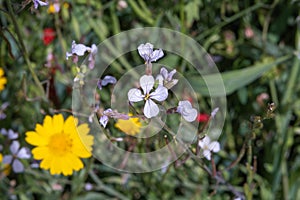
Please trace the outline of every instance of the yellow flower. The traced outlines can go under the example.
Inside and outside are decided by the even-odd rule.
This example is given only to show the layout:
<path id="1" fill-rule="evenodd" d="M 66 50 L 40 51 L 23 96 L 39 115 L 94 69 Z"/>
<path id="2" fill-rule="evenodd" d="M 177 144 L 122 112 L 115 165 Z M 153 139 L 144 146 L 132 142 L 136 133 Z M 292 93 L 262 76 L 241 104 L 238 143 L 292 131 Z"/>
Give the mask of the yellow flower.
<path id="1" fill-rule="evenodd" d="M 0 162 L 2 162 L 3 158 L 2 154 L 0 152 Z"/>
<path id="2" fill-rule="evenodd" d="M 52 116 L 54 117 L 46 116 L 44 120 L 43 125 L 37 124 L 35 130 L 26 132 L 26 136 L 25 140 L 31 145 L 36 146 L 32 151 L 33 157 L 37 160 L 41 160 L 40 167 L 47 170 L 50 169 L 50 173 L 53 175 L 62 173 L 64 175 L 72 175 L 73 171 L 77 171 L 83 168 L 83 164 L 80 158 L 87 158 L 91 156 L 92 147 L 93 143 L 93 135 L 88 135 L 89 129 L 87 124 L 78 125 L 78 119 L 70 115 L 65 122 L 62 114 Z"/>
<path id="3" fill-rule="evenodd" d="M 129 135 L 133 136 L 139 133 L 142 125 L 138 118 L 129 118 L 128 120 L 118 119 L 117 124 L 116 122 L 115 127 L 119 129 L 125 133 Z M 129 112 L 129 116 L 132 116 L 131 112 L 130 114 Z"/>
<path id="4" fill-rule="evenodd" d="M 7 81 L 6 77 L 2 76 L 4 75 L 4 72 L 2 68 L 0 68 L 0 91 L 1 91 L 6 87 L 4 86 L 7 82 Z"/>

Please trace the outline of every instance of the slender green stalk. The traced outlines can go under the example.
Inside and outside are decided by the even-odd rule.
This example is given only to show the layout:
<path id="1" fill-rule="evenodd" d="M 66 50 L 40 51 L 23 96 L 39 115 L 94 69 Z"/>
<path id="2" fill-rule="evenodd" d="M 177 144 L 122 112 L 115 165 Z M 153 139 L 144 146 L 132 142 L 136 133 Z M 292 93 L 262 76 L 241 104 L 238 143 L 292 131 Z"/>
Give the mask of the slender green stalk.
<path id="1" fill-rule="evenodd" d="M 23 37 L 19 28 L 19 26 L 16 19 L 15 14 L 13 10 L 11 0 L 8 0 L 7 2 L 9 14 L 13 23 L 17 36 L 19 42 L 21 47 L 21 51 L 24 59 L 27 65 L 35 83 L 37 86 L 39 91 L 42 96 L 43 99 L 46 100 L 46 97 L 44 89 L 35 72 L 30 61 L 25 45 L 23 41 Z"/>

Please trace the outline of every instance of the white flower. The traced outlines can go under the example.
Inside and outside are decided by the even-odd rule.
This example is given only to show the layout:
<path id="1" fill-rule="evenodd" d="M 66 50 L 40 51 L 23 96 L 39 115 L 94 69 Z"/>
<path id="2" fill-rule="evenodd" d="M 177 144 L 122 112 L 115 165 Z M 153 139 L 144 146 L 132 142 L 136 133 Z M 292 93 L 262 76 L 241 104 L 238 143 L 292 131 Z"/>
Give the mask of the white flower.
<path id="1" fill-rule="evenodd" d="M 178 80 L 179 79 L 173 79 L 173 75 L 176 73 L 176 69 L 173 70 L 169 73 L 166 68 L 162 67 L 160 71 L 160 73 L 156 78 L 156 80 L 158 80 L 160 85 L 163 85 L 169 89 L 173 87 L 173 86 L 177 84 Z"/>
<path id="2" fill-rule="evenodd" d="M 188 101 L 179 101 L 179 102 L 176 112 L 180 113 L 185 120 L 189 122 L 191 122 L 195 120 L 197 116 L 197 111 L 196 109 L 192 107 L 191 103 Z"/>
<path id="3" fill-rule="evenodd" d="M 76 42 L 74 41 L 72 41 L 72 45 L 70 54 L 69 52 L 66 52 L 66 57 L 67 61 L 69 56 L 70 57 L 74 55 L 74 54 L 78 56 L 83 56 L 86 51 L 91 51 L 91 48 L 86 46 L 82 44 L 76 44 Z"/>
<path id="4" fill-rule="evenodd" d="M 162 49 L 157 50 L 153 51 L 153 45 L 149 43 L 145 43 L 147 44 L 140 44 L 138 47 L 138 51 L 140 55 L 145 61 L 148 64 L 159 59 L 164 56 Z"/>
<path id="5" fill-rule="evenodd" d="M 112 109 L 108 108 L 110 109 L 108 109 L 104 111 L 102 116 L 100 117 L 99 121 L 104 128 L 105 128 L 107 124 L 109 119 L 107 115 L 111 112 L 112 112 Z"/>
<path id="6" fill-rule="evenodd" d="M 219 107 L 216 107 L 211 113 L 211 118 L 214 118 L 218 111 L 219 111 Z"/>
<path id="7" fill-rule="evenodd" d="M 39 0 L 32 0 L 34 4 L 34 8 L 37 9 L 39 5 L 40 6 L 47 6 L 48 4 L 48 2 L 44 2 Z"/>
<path id="8" fill-rule="evenodd" d="M 148 118 L 154 117 L 158 115 L 159 111 L 159 108 L 153 100 L 156 100 L 160 102 L 165 100 L 168 96 L 168 89 L 163 86 L 159 85 L 156 89 L 156 90 L 150 93 L 150 92 L 153 88 L 155 82 L 153 76 L 145 75 L 140 78 L 140 85 L 143 91 L 143 94 L 140 89 L 130 89 L 128 93 L 128 97 L 129 101 L 134 102 L 138 102 L 144 100 L 145 100 L 144 115 Z"/>
<path id="9" fill-rule="evenodd" d="M 200 140 L 198 144 L 203 151 L 203 156 L 207 158 L 206 159 L 210 160 L 211 158 L 211 152 L 219 152 L 220 150 L 220 146 L 219 142 L 215 141 L 211 142 L 209 137 L 207 135 L 204 139 Z"/>

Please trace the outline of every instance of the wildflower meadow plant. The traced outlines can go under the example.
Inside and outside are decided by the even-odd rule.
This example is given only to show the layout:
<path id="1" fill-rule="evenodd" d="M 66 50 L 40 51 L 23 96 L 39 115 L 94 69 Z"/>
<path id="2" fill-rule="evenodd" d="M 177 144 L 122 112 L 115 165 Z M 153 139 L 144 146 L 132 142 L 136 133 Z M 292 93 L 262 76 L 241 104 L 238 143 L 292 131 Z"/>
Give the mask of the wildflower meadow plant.
<path id="1" fill-rule="evenodd" d="M 89 128 L 87 124 L 78 125 L 78 120 L 72 116 L 71 116 L 64 120 L 63 115 L 60 114 L 52 116 L 46 116 L 44 120 L 43 125 L 37 124 L 35 130 L 26 132 L 26 136 L 25 140 L 30 144 L 36 147 L 32 151 L 33 157 L 37 160 L 41 160 L 40 167 L 46 170 L 50 170 L 50 174 L 55 174 L 72 175 L 74 171 L 78 171 L 84 167 L 83 163 L 79 158 L 89 158 L 92 154 L 93 136 L 89 134 Z"/>

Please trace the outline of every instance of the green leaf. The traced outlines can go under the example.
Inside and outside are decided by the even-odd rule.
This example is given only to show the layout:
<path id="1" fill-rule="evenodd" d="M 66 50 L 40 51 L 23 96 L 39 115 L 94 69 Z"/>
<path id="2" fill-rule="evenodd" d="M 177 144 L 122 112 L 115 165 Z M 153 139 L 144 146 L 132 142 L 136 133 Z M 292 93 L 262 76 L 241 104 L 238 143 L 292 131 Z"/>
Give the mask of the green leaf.
<path id="1" fill-rule="evenodd" d="M 284 56 L 279 58 L 274 61 L 270 61 L 266 63 L 261 63 L 248 67 L 244 69 L 235 70 L 227 72 L 215 74 L 203 75 L 201 79 L 199 76 L 190 76 L 189 80 L 192 86 L 195 90 L 197 92 L 204 96 L 219 96 L 228 95 L 245 86 L 251 83 L 261 76 L 264 73 L 270 70 L 270 69 L 287 60 L 292 57 L 290 55 Z"/>

